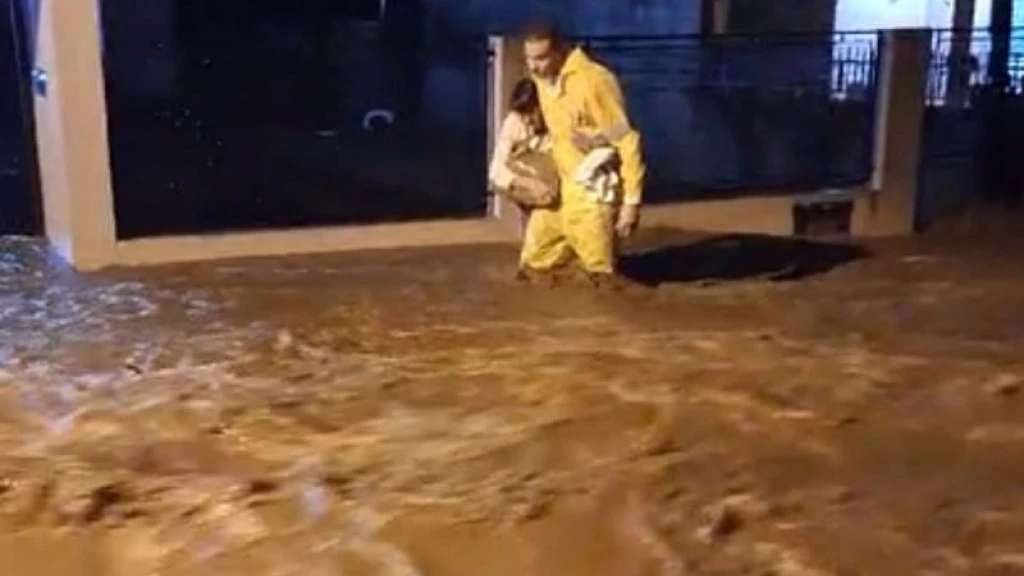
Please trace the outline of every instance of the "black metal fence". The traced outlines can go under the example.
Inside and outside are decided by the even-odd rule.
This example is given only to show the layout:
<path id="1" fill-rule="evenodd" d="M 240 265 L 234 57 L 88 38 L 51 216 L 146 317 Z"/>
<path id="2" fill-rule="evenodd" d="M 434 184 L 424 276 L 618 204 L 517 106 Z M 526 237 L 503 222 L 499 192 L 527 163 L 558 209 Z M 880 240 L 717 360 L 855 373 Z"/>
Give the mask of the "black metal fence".
<path id="1" fill-rule="evenodd" d="M 440 34 L 421 14 L 384 16 L 280 10 L 280 3 L 219 0 L 142 3 L 132 0 L 101 0 L 110 143 L 119 238 L 162 234 L 391 221 L 482 215 L 486 205 L 487 48 L 485 39 Z M 877 79 L 876 35 L 797 35 L 700 37 L 692 36 L 584 38 L 585 48 L 620 74 L 635 122 L 643 132 L 650 171 L 648 198 L 655 202 L 691 198 L 702 192 L 715 195 L 856 185 L 870 178 Z"/>
<path id="2" fill-rule="evenodd" d="M 159 3 L 165 12 L 138 0 L 102 0 L 110 141 L 119 238 L 165 234 L 358 223 L 372 223 L 482 215 L 486 209 L 487 51 L 486 40 L 439 35 L 426 31 L 421 20 L 379 20 L 359 15 L 271 9 L 271 4 L 221 0 Z"/>
<path id="3" fill-rule="evenodd" d="M 19 0 L 0 0 L 0 234 L 32 234 L 40 232 L 38 183 L 34 150 L 35 143 L 31 97 L 28 91 L 27 79 L 29 72 L 25 29 Z"/>
<path id="4" fill-rule="evenodd" d="M 926 107 L 923 131 L 917 223 L 923 229 L 936 219 L 959 210 L 969 203 L 986 198 L 997 200 L 1018 200 L 1024 187 L 1024 149 L 1019 135 L 1024 133 L 1024 52 L 1019 51 L 1024 42 L 1024 30 L 1015 30 L 1002 38 L 994 38 L 989 30 L 934 30 L 925 97 Z M 995 49 L 999 41 L 1003 44 L 1001 52 Z"/>
<path id="5" fill-rule="evenodd" d="M 945 29 L 933 31 L 932 46 L 926 97 L 927 103 L 932 106 L 970 106 L 973 99 L 988 91 L 995 81 L 992 77 L 993 37 L 989 29 L 959 30 Z M 1010 50 L 1004 65 L 1007 73 L 1007 85 L 1001 90 L 1007 94 L 1024 95 L 1024 53 L 1014 50 L 1014 46 L 1024 46 L 1024 29 L 1014 29 L 1003 41 Z"/>
<path id="6" fill-rule="evenodd" d="M 730 194 L 857 185 L 871 178 L 878 64 L 877 34 L 859 34 L 701 36 L 587 38 L 579 39 L 591 55 L 617 72 L 626 93 L 632 119 L 642 132 L 649 171 L 647 198 L 654 203 L 694 198 L 702 193 L 719 197 Z"/>

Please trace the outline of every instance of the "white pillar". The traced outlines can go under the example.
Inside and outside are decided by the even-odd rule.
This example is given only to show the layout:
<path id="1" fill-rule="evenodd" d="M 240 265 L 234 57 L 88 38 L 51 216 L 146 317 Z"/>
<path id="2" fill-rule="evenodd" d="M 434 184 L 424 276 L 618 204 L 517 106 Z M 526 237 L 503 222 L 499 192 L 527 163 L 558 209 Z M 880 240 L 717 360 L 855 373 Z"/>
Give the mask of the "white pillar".
<path id="1" fill-rule="evenodd" d="M 875 129 L 874 166 L 870 197 L 858 203 L 853 218 L 853 234 L 883 236 L 912 234 L 915 228 L 916 205 L 919 185 L 919 164 L 921 157 L 921 139 L 925 108 L 925 90 L 931 53 L 931 32 L 925 28 L 885 31 L 881 48 Z"/>
<path id="2" fill-rule="evenodd" d="M 488 160 L 493 152 L 494 144 L 498 131 L 509 109 L 509 100 L 513 89 L 517 81 L 526 75 L 525 63 L 520 42 L 514 38 L 492 37 L 489 42 L 492 55 L 490 70 L 490 84 L 488 92 L 488 106 L 489 110 L 488 127 Z M 512 231 L 520 238 L 524 231 L 524 215 L 518 206 L 499 195 L 493 195 L 490 208 L 491 214 L 507 229 Z"/>
<path id="3" fill-rule="evenodd" d="M 45 0 L 40 3 L 34 105 L 46 236 L 58 253 L 79 270 L 92 270 L 113 264 L 115 256 L 115 229 L 107 134 L 105 98 L 102 68 L 98 0 Z"/>
<path id="4" fill-rule="evenodd" d="M 717 35 L 725 34 L 727 32 L 728 24 L 730 0 L 712 0 L 712 32 Z"/>

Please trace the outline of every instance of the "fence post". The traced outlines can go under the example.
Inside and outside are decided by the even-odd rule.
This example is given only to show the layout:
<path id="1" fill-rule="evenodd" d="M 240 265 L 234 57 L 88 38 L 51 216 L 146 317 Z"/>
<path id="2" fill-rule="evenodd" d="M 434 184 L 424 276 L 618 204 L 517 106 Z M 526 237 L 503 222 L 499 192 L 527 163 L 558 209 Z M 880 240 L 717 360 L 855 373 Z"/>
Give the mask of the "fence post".
<path id="1" fill-rule="evenodd" d="M 496 137 L 508 110 L 510 96 L 515 83 L 526 74 L 525 63 L 520 42 L 513 38 L 501 37 L 491 37 L 489 41 L 491 54 L 491 60 L 488 91 L 488 160 L 493 152 Z M 517 237 L 521 237 L 524 231 L 524 213 L 518 206 L 499 194 L 491 195 L 490 214 L 500 222 L 502 226 L 515 233 Z"/>
<path id="2" fill-rule="evenodd" d="M 952 107 L 961 108 L 965 106 L 969 96 L 971 76 L 971 48 L 976 0 L 954 0 L 952 40 L 948 55 L 948 69 L 947 104 Z"/>
<path id="3" fill-rule="evenodd" d="M 704 35 L 717 35 L 726 34 L 728 27 L 728 19 L 730 0 L 701 0 L 701 33 Z"/>
<path id="4" fill-rule="evenodd" d="M 869 198 L 857 204 L 853 219 L 853 233 L 858 235 L 877 236 L 906 235 L 914 232 L 922 132 L 925 108 L 925 94 L 931 54 L 931 31 L 926 29 L 904 29 L 883 32 L 881 40 L 874 146 L 874 170 Z"/>
<path id="5" fill-rule="evenodd" d="M 41 180 L 46 237 L 57 252 L 78 270 L 92 270 L 113 264 L 116 254 L 116 239 L 109 159 L 98 0 L 40 1 L 40 11 L 29 37 L 35 36 L 33 82 L 39 169 Z"/>

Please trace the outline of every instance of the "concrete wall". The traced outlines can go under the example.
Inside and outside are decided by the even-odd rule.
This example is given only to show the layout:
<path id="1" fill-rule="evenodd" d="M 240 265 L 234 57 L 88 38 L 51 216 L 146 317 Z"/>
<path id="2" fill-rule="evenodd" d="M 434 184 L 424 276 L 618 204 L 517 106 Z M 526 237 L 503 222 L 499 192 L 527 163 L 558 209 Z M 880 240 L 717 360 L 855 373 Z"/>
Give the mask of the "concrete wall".
<path id="1" fill-rule="evenodd" d="M 433 244 L 472 243 L 512 240 L 507 218 L 401 224 L 174 237 L 119 242 L 115 239 L 97 14 L 95 1 L 45 2 L 39 60 L 50 76 L 49 90 L 35 101 L 47 234 L 60 253 L 79 269 L 94 269 L 117 264 L 134 265 L 205 259 L 273 255 Z M 858 204 L 855 214 L 855 231 L 861 234 L 906 234 L 912 230 L 917 184 L 916 179 L 923 89 L 928 42 L 927 34 L 903 32 L 891 35 L 885 45 L 891 49 L 883 64 L 883 97 L 876 126 L 876 175 L 869 199 Z M 792 229 L 787 198 L 759 199 L 680 204 L 649 209 L 647 225 L 672 225 L 716 231 L 753 231 L 788 235 Z M 492 76 L 507 81 L 517 75 L 514 71 Z M 521 65 L 521 60 L 509 54 L 502 62 Z M 498 107 L 504 98 L 492 96 L 491 101 Z M 491 123 L 502 111 L 494 110 Z"/>

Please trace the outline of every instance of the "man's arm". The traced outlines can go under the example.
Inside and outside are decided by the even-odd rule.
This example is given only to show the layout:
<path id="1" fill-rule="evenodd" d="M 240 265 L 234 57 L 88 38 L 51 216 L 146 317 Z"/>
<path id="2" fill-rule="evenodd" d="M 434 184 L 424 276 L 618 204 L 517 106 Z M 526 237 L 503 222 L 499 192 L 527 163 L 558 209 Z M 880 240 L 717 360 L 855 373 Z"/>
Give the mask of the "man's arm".
<path id="1" fill-rule="evenodd" d="M 610 71 L 600 69 L 594 73 L 591 83 L 590 100 L 593 106 L 592 112 L 599 129 L 605 137 L 615 145 L 621 161 L 621 175 L 623 180 L 624 194 L 623 203 L 629 205 L 639 205 L 642 201 L 643 188 L 646 169 L 642 155 L 640 134 L 632 127 L 625 109 L 623 94 L 618 81 Z"/>

